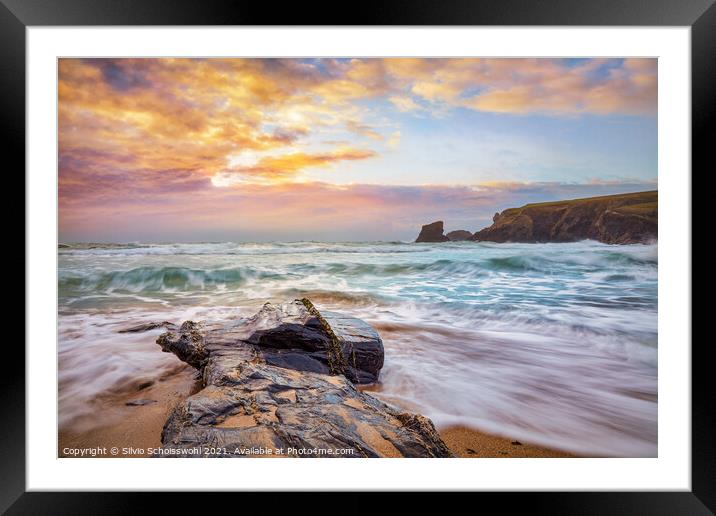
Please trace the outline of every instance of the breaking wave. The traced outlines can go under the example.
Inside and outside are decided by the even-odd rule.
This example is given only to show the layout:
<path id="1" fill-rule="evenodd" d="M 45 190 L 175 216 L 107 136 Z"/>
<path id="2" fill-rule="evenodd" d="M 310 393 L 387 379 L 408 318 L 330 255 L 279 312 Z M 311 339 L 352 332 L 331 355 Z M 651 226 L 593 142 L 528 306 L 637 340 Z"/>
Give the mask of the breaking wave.
<path id="1" fill-rule="evenodd" d="M 59 286 L 61 292 L 69 290 L 90 291 L 101 293 L 122 292 L 169 292 L 184 291 L 188 289 L 208 289 L 224 286 L 240 285 L 245 284 L 247 280 L 282 279 L 286 276 L 266 271 L 260 271 L 247 267 L 243 268 L 206 270 L 182 267 L 139 267 L 125 271 L 112 271 L 82 275 L 61 272 L 59 278 Z"/>

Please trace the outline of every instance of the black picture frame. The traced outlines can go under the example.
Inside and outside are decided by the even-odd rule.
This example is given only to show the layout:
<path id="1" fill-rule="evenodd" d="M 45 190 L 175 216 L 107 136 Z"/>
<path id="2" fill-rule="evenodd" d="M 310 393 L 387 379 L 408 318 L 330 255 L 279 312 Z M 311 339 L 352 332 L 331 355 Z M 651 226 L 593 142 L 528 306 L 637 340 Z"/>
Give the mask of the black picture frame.
<path id="1" fill-rule="evenodd" d="M 709 147 L 713 146 L 716 103 L 716 7 L 713 0 L 602 0 L 596 3 L 573 0 L 505 0 L 495 1 L 361 0 L 359 9 L 339 11 L 337 6 L 285 2 L 280 4 L 216 0 L 0 0 L 0 125 L 6 160 L 25 169 L 25 29 L 29 26 L 98 25 L 441 25 L 690 26 L 692 42 L 692 169 L 705 173 Z M 502 510 L 525 504 L 534 512 L 556 514 L 709 514 L 716 510 L 716 455 L 714 415 L 709 382 L 711 363 L 706 357 L 708 340 L 692 346 L 692 488 L 691 492 L 533 493 L 501 495 L 484 493 L 485 498 L 499 497 Z M 4 362 L 13 366 L 5 367 L 0 379 L 0 406 L 3 410 L 3 422 L 0 426 L 0 511 L 9 514 L 126 514 L 134 504 L 147 505 L 149 496 L 158 496 L 165 511 L 186 512 L 196 497 L 185 494 L 25 492 L 25 356 L 21 347 L 6 344 Z M 293 495 L 292 506 L 316 507 L 302 495 Z M 341 505 L 349 508 L 357 494 L 353 493 Z M 212 495 L 219 504 L 227 495 Z M 671 343 L 686 347 L 691 343 Z M 19 209 L 13 204 L 14 218 Z"/>

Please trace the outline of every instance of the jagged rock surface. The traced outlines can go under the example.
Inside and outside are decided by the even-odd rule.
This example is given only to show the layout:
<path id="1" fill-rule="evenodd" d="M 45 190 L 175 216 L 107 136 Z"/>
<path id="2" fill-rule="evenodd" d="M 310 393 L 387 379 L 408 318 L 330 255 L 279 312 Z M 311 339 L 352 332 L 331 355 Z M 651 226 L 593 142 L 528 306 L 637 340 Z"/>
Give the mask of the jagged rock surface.
<path id="1" fill-rule="evenodd" d="M 179 330 L 163 333 L 157 341 L 164 351 L 173 353 L 202 372 L 205 388 L 179 404 L 168 418 L 162 433 L 163 446 L 186 451 L 188 456 L 222 455 L 233 456 L 252 455 L 251 449 L 285 450 L 285 456 L 402 457 L 445 457 L 451 455 L 429 419 L 419 415 L 400 411 L 357 389 L 355 383 L 375 383 L 383 363 L 383 343 L 373 328 L 359 319 L 331 312 L 318 312 L 308 300 L 275 305 L 268 303 L 253 317 L 224 324 L 185 322 Z M 350 454 L 316 455 L 315 450 L 350 450 Z M 215 448 L 210 452 L 195 454 L 196 447 Z"/>

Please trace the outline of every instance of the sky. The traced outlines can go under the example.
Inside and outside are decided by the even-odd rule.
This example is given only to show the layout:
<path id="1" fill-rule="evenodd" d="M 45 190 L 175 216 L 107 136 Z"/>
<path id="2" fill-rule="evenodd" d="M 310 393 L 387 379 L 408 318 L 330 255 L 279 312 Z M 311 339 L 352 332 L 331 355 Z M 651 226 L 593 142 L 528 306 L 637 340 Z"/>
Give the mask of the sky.
<path id="1" fill-rule="evenodd" d="M 489 225 L 495 212 L 527 203 L 657 189 L 657 60 L 651 59 L 348 58 L 344 59 L 59 59 L 58 96 L 59 242 L 342 241 L 413 240 L 423 224 L 444 219 L 446 230 L 477 230 Z"/>

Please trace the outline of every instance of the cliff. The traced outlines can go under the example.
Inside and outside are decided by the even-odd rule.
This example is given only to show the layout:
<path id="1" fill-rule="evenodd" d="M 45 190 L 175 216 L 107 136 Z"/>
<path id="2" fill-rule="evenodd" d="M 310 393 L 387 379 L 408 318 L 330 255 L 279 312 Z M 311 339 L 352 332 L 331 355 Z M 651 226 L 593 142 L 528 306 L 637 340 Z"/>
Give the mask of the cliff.
<path id="1" fill-rule="evenodd" d="M 478 241 L 503 242 L 568 242 L 590 239 L 611 244 L 645 243 L 657 239 L 658 231 L 658 191 L 642 192 L 562 201 L 528 204 L 518 208 L 510 208 L 494 216 L 492 225 L 479 231 L 473 235 L 472 239 Z"/>

